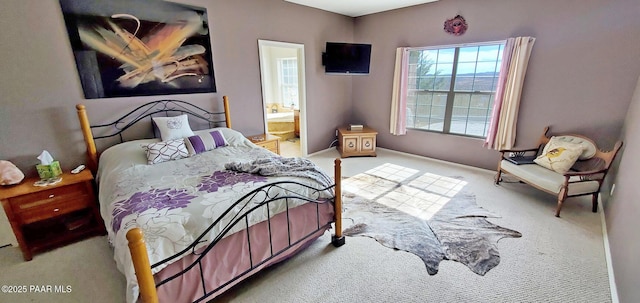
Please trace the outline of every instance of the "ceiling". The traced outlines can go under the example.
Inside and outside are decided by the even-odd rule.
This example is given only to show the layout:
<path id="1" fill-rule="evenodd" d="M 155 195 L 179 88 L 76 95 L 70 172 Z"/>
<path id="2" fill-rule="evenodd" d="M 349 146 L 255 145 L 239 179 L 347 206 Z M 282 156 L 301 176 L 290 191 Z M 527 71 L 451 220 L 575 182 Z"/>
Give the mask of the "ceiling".
<path id="1" fill-rule="evenodd" d="M 410 6 L 432 2 L 439 1 L 437 0 L 284 0 L 287 2 L 303 5 L 352 17 L 356 17 Z"/>

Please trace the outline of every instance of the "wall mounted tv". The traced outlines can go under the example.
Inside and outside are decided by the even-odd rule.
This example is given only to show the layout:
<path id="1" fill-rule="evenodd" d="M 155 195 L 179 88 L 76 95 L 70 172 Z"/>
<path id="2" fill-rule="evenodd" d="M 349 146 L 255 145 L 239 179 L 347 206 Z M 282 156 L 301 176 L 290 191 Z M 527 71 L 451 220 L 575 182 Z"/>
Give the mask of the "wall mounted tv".
<path id="1" fill-rule="evenodd" d="M 371 44 L 342 43 L 336 42 L 326 42 L 326 51 L 323 55 L 323 64 L 325 67 L 325 73 L 332 74 L 349 74 L 360 75 L 369 74 L 370 66 Z"/>

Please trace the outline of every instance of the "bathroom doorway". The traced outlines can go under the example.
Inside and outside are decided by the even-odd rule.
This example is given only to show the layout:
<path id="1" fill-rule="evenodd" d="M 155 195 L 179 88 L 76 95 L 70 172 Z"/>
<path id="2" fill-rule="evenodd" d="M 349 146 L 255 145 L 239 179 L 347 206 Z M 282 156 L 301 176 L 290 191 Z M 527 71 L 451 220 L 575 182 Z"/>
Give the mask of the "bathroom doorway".
<path id="1" fill-rule="evenodd" d="M 301 157 L 307 155 L 306 140 L 306 104 L 305 81 L 304 48 L 303 44 L 290 43 L 264 40 L 258 40 L 259 52 L 265 128 L 266 133 L 280 137 L 280 155 L 287 157 Z"/>

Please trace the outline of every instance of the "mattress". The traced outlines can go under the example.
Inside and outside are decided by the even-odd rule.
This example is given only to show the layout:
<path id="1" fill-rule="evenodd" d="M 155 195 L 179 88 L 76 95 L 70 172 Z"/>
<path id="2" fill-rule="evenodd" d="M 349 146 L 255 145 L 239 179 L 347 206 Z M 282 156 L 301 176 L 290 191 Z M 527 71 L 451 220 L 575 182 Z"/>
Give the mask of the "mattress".
<path id="1" fill-rule="evenodd" d="M 236 214 L 245 211 L 247 206 L 237 205 L 226 216 L 220 216 L 239 199 L 257 187 L 273 182 L 291 180 L 315 188 L 325 188 L 327 184 L 319 184 L 316 180 L 300 177 L 267 177 L 259 175 L 226 170 L 224 165 L 231 162 L 250 162 L 258 159 L 275 156 L 270 151 L 256 146 L 238 132 L 227 128 L 219 128 L 229 145 L 183 159 L 148 165 L 143 146 L 158 139 L 128 141 L 109 148 L 102 153 L 96 179 L 98 184 L 101 214 L 105 222 L 109 240 L 114 248 L 114 256 L 118 269 L 125 274 L 127 282 L 127 302 L 136 302 L 138 295 L 138 287 L 126 239 L 126 231 L 136 227 L 143 229 L 151 265 L 183 250 L 215 222 L 219 221 L 198 245 L 196 250 L 206 246 L 218 236 L 233 219 Z M 230 235 L 245 228 L 264 222 L 267 218 L 308 203 L 298 198 L 270 204 L 248 214 L 246 224 L 237 224 L 224 235 Z M 278 188 L 281 192 L 268 195 L 288 195 L 292 190 L 301 195 L 308 195 L 318 200 L 332 199 L 333 190 L 315 191 L 291 184 L 286 184 Z M 251 206 L 257 202 L 265 200 L 265 193 L 257 193 L 247 205 Z M 154 275 L 176 260 L 152 269 Z M 189 250 L 185 255 L 193 253 Z"/>

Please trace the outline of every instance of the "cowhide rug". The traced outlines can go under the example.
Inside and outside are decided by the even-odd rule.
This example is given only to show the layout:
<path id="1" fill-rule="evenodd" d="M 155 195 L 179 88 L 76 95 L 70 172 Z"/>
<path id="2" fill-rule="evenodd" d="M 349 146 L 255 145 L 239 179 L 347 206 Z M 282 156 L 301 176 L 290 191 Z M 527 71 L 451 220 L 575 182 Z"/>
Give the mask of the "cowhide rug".
<path id="1" fill-rule="evenodd" d="M 351 236 L 365 236 L 373 238 L 386 247 L 407 251 L 420 257 L 424 261 L 428 274 L 435 275 L 438 271 L 440 260 L 451 260 L 461 262 L 478 275 L 484 275 L 491 269 L 499 264 L 500 258 L 496 243 L 504 237 L 522 237 L 519 232 L 498 226 L 485 219 L 499 217 L 476 205 L 475 196 L 469 193 L 460 192 L 454 196 L 438 211 L 428 220 L 421 219 L 391 207 L 361 197 L 347 192 L 344 196 L 344 235 Z"/>

